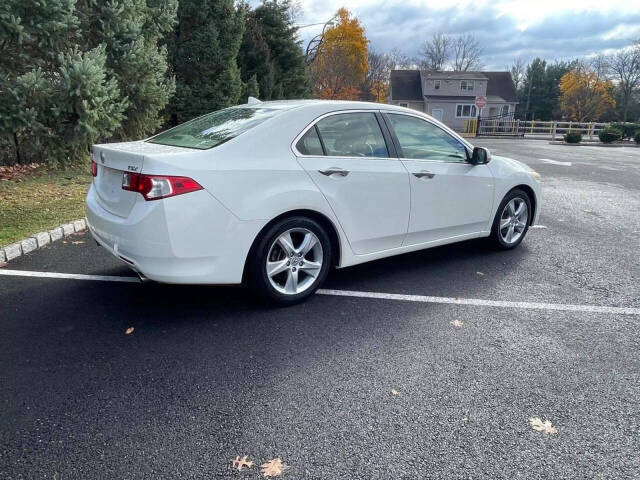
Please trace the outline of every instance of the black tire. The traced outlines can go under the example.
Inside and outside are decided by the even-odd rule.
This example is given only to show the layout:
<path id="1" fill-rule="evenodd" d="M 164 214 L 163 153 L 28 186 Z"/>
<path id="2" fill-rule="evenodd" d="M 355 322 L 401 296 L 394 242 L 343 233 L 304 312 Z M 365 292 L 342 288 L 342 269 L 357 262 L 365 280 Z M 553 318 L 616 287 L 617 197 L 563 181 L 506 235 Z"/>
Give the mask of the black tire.
<path id="1" fill-rule="evenodd" d="M 531 205 L 531 200 L 528 194 L 524 190 L 516 189 L 511 191 L 504 197 L 497 210 L 495 215 L 489 240 L 494 247 L 503 250 L 509 250 L 517 247 L 525 237 L 531 224 L 533 211 Z M 511 243 L 506 242 L 500 231 L 500 223 L 505 207 L 514 199 L 521 199 L 527 205 L 527 214 L 526 225 L 522 231 L 521 235 L 516 240 Z"/>
<path id="2" fill-rule="evenodd" d="M 300 303 L 313 294 L 325 280 L 331 264 L 332 255 L 330 238 L 322 226 L 314 220 L 303 216 L 296 216 L 283 219 L 275 223 L 261 236 L 250 260 L 250 266 L 248 278 L 250 286 L 261 296 L 271 303 L 287 306 Z M 267 274 L 266 263 L 273 244 L 282 234 L 293 229 L 305 229 L 312 232 L 318 239 L 322 249 L 322 264 L 318 274 L 308 288 L 297 294 L 280 292 L 272 284 Z M 301 273 L 306 277 L 307 273 Z"/>

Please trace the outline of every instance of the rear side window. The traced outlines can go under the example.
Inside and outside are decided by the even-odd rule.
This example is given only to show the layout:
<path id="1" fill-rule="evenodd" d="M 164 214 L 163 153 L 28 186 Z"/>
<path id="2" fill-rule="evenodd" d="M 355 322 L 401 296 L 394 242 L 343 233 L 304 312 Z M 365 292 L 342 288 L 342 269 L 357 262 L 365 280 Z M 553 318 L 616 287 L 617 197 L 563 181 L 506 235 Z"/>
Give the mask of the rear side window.
<path id="1" fill-rule="evenodd" d="M 385 141 L 376 117 L 374 113 L 348 113 L 332 115 L 318 121 L 316 125 L 328 156 L 367 157 L 389 157 Z"/>
<path id="2" fill-rule="evenodd" d="M 208 149 L 221 144 L 245 132 L 269 119 L 283 111 L 283 108 L 263 108 L 233 107 L 214 112 L 192 120 L 152 137 L 148 142 L 166 145 L 199 149 Z"/>
<path id="3" fill-rule="evenodd" d="M 321 156 L 325 155 L 322 146 L 322 145 L 317 133 L 316 127 L 314 126 L 307 131 L 299 140 L 296 145 L 297 150 L 304 155 Z"/>

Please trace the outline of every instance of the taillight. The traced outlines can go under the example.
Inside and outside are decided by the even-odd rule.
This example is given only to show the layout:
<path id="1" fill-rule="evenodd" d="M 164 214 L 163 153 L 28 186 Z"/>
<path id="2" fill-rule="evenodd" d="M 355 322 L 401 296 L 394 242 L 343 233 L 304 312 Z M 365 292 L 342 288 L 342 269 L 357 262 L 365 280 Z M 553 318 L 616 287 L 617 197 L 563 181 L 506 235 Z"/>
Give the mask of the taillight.
<path id="1" fill-rule="evenodd" d="M 97 163 L 92 160 L 91 164 L 91 168 L 92 176 L 95 177 L 97 176 Z"/>
<path id="2" fill-rule="evenodd" d="M 141 193 L 146 200 L 155 200 L 200 190 L 204 188 L 192 179 L 187 177 L 150 175 L 127 172 L 123 173 L 122 189 Z"/>

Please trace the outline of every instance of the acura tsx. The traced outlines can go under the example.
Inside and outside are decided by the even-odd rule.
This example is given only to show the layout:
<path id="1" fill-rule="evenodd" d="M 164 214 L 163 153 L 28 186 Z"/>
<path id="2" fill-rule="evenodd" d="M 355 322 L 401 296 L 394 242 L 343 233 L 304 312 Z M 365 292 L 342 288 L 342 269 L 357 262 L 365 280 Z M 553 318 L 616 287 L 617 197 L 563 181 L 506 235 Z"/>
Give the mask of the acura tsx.
<path id="1" fill-rule="evenodd" d="M 363 102 L 306 100 L 262 102 L 250 98 L 250 103 L 212 112 L 141 141 L 94 145 L 92 151 L 92 183 L 86 199 L 89 230 L 97 242 L 143 277 L 160 282 L 187 284 L 249 284 L 272 301 L 289 305 L 308 297 L 322 284 L 331 266 L 340 268 L 403 253 L 484 236 L 501 250 L 517 247 L 539 215 L 541 198 L 540 176 L 521 162 L 493 155 L 485 148 L 476 147 L 427 114 L 396 106 Z"/>

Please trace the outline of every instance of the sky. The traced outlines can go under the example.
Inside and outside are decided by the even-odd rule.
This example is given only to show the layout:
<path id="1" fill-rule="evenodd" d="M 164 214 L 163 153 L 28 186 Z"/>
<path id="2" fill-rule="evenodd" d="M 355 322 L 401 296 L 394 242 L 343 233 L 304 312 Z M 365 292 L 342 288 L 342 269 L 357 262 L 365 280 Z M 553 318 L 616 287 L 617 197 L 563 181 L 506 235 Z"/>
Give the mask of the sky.
<path id="1" fill-rule="evenodd" d="M 423 42 L 436 32 L 448 34 L 470 33 L 476 36 L 483 48 L 482 62 L 486 70 L 505 70 L 518 55 L 527 62 L 537 56 L 549 60 L 565 60 L 593 55 L 600 52 L 608 53 L 627 46 L 635 39 L 640 39 L 640 0 L 532 0 L 528 1 L 482 0 L 467 1 L 401 0 L 300 0 L 301 12 L 296 24 L 305 25 L 329 20 L 340 6 L 344 6 L 359 18 L 373 49 L 384 53 L 396 47 L 411 57 L 418 56 Z M 301 28 L 299 32 L 304 48 L 309 40 L 321 30 L 321 26 Z"/>

